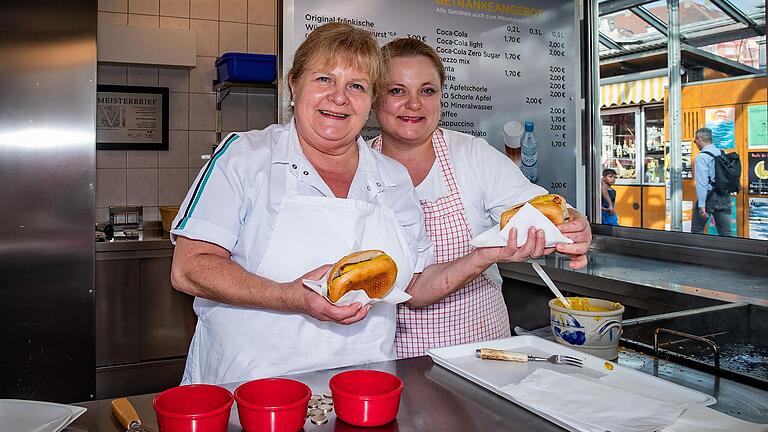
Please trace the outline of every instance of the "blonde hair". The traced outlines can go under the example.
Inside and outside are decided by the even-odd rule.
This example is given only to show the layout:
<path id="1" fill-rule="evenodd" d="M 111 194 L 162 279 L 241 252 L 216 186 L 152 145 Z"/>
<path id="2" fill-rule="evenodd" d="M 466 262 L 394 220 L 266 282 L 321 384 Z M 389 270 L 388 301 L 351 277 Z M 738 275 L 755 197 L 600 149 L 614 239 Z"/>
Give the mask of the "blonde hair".
<path id="1" fill-rule="evenodd" d="M 374 37 L 368 32 L 343 23 L 327 23 L 314 29 L 295 52 L 292 66 L 286 77 L 298 80 L 307 70 L 309 66 L 319 62 L 321 68 L 331 68 L 337 65 L 356 68 L 368 74 L 372 87 L 372 102 L 376 99 L 384 86 L 386 77 L 385 66 L 381 51 Z"/>
<path id="2" fill-rule="evenodd" d="M 429 59 L 433 64 L 439 76 L 441 86 L 444 84 L 446 77 L 444 66 L 440 57 L 432 47 L 417 39 L 413 38 L 398 38 L 386 44 L 382 49 L 385 59 L 388 63 L 390 59 L 398 57 L 412 57 L 423 56 Z"/>

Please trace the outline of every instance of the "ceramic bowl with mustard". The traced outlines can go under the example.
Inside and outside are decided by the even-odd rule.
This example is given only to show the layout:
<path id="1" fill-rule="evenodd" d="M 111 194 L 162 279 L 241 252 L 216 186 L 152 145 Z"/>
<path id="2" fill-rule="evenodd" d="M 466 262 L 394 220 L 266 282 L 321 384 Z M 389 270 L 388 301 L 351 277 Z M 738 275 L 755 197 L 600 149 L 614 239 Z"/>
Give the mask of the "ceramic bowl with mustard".
<path id="1" fill-rule="evenodd" d="M 622 316 L 625 310 L 624 306 L 618 303 L 606 300 L 582 297 L 566 297 L 572 306 L 568 308 L 558 299 L 549 300 L 550 316 L 550 325 L 555 340 L 559 343 L 605 359 L 613 360 L 618 357 L 618 345 L 622 330 Z"/>

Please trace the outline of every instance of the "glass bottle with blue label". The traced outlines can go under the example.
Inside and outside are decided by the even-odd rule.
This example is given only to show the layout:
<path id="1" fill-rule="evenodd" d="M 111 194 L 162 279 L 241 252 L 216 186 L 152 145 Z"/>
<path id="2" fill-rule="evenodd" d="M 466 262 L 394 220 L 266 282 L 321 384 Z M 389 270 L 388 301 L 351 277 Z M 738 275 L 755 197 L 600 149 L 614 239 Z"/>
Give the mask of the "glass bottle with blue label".
<path id="1" fill-rule="evenodd" d="M 538 170 L 537 155 L 538 147 L 534 132 L 534 122 L 530 121 L 525 121 L 525 131 L 521 140 L 521 162 L 520 167 L 522 172 L 531 182 L 535 182 L 538 177 Z"/>

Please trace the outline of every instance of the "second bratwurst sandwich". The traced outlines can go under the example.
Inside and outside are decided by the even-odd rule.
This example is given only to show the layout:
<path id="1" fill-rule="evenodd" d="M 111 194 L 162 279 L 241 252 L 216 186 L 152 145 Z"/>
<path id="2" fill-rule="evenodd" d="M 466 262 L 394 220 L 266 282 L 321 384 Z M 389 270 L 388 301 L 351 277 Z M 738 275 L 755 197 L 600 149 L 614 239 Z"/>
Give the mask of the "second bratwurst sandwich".
<path id="1" fill-rule="evenodd" d="M 569 216 L 565 199 L 561 196 L 557 194 L 547 194 L 534 197 L 526 202 L 530 204 L 538 210 L 554 224 L 557 225 L 562 224 Z M 506 210 L 501 214 L 500 221 L 500 227 L 502 230 L 507 223 L 526 203 L 516 205 Z"/>
<path id="2" fill-rule="evenodd" d="M 394 286 L 397 275 L 397 265 L 385 252 L 378 250 L 366 250 L 347 255 L 339 260 L 332 268 L 328 277 L 328 298 L 333 304 L 349 291 L 362 290 L 371 298 L 384 298 Z"/>

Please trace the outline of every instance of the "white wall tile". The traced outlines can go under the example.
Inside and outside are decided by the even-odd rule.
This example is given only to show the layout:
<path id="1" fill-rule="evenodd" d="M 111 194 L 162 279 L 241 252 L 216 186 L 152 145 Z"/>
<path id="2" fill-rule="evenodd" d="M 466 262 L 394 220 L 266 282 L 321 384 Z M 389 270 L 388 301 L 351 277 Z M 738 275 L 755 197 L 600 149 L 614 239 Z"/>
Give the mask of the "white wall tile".
<path id="1" fill-rule="evenodd" d="M 220 22 L 219 54 L 230 52 L 246 52 L 248 48 L 248 44 L 247 25 L 239 23 Z"/>
<path id="2" fill-rule="evenodd" d="M 188 18 L 190 10 L 190 0 L 160 0 L 160 16 L 181 17 Z"/>
<path id="3" fill-rule="evenodd" d="M 273 26 L 277 25 L 276 2 L 275 0 L 248 0 L 248 23 L 255 24 L 271 25 Z"/>
<path id="4" fill-rule="evenodd" d="M 216 145 L 215 133 L 211 131 L 189 131 L 189 168 L 200 168 L 205 164 L 206 160 L 201 160 L 201 155 L 208 155 L 212 154 L 213 146 Z"/>
<path id="5" fill-rule="evenodd" d="M 96 168 L 127 168 L 127 156 L 125 150 L 96 150 Z"/>
<path id="6" fill-rule="evenodd" d="M 134 14 L 159 15 L 159 0 L 129 0 L 128 12 Z"/>
<path id="7" fill-rule="evenodd" d="M 214 20 L 219 20 L 219 0 L 190 0 L 190 18 L 196 18 Z"/>
<path id="8" fill-rule="evenodd" d="M 134 86 L 147 86 L 158 87 L 158 68 L 148 67 L 141 67 L 129 66 L 127 69 L 127 84 Z"/>
<path id="9" fill-rule="evenodd" d="M 276 108 L 277 99 L 275 95 L 253 94 L 249 94 L 247 104 L 247 130 L 258 129 L 262 129 L 276 122 L 276 118 L 277 106 Z"/>
<path id="10" fill-rule="evenodd" d="M 158 170 L 159 182 L 159 206 L 180 206 L 189 188 L 188 168 L 162 168 Z"/>
<path id="11" fill-rule="evenodd" d="M 170 129 L 179 130 L 186 130 L 189 126 L 189 93 L 180 93 L 170 92 L 169 115 L 169 125 Z"/>
<path id="12" fill-rule="evenodd" d="M 248 24 L 248 52 L 252 53 L 271 54 L 276 54 L 275 27 L 272 26 Z"/>
<path id="13" fill-rule="evenodd" d="M 158 169 L 129 169 L 127 171 L 127 202 L 131 205 L 154 206 L 158 205 Z"/>
<path id="14" fill-rule="evenodd" d="M 197 44 L 196 53 L 199 56 L 216 56 L 218 53 L 218 42 L 219 38 L 218 31 L 218 22 L 214 21 L 195 19 L 190 19 L 190 29 L 195 31 Z"/>
<path id="15" fill-rule="evenodd" d="M 152 150 L 129 150 L 127 153 L 127 168 L 158 168 L 158 151 Z"/>
<path id="16" fill-rule="evenodd" d="M 96 198 L 96 207 L 107 207 L 110 205 L 126 205 L 126 169 L 102 169 L 96 168 L 97 179 Z"/>
<path id="17" fill-rule="evenodd" d="M 96 223 L 107 223 L 109 219 L 109 215 L 108 208 L 106 207 L 97 207 L 94 215 Z"/>
<path id="18" fill-rule="evenodd" d="M 124 13 L 128 12 L 128 0 L 98 0 L 98 11 L 118 12 L 122 12 Z"/>
<path id="19" fill-rule="evenodd" d="M 159 24 L 161 28 L 175 29 L 181 29 L 188 30 L 190 26 L 190 22 L 189 18 L 184 18 L 170 17 L 160 16 L 159 20 Z"/>
<path id="20" fill-rule="evenodd" d="M 216 78 L 214 63 L 215 64 L 216 57 L 204 57 L 198 56 L 196 61 L 197 66 L 190 71 L 190 91 L 198 93 L 212 93 L 213 80 Z"/>
<path id="21" fill-rule="evenodd" d="M 99 26 L 107 24 L 110 25 L 127 25 L 128 21 L 128 15 L 124 13 L 100 12 L 99 11 L 97 25 Z"/>
<path id="22" fill-rule="evenodd" d="M 182 131 L 172 130 L 169 133 L 169 151 L 158 151 L 158 166 L 161 168 L 184 168 L 188 167 L 189 159 L 189 132 L 185 130 Z"/>
<path id="23" fill-rule="evenodd" d="M 189 110 L 190 114 L 189 119 L 189 130 L 208 130 L 213 131 L 215 128 L 215 94 L 201 94 L 191 93 L 189 97 L 190 101 L 189 106 Z"/>
<path id="24" fill-rule="evenodd" d="M 124 205 L 130 201 L 142 201 L 145 220 L 159 220 L 158 205 L 179 205 L 190 185 L 206 161 L 200 155 L 210 155 L 215 145 L 215 96 L 212 89 L 212 82 L 216 76 L 214 62 L 219 53 L 241 51 L 274 54 L 276 50 L 276 0 L 99 0 L 99 25 L 111 24 L 186 29 L 195 30 L 197 37 L 197 67 L 192 69 L 131 67 L 103 64 L 98 67 L 98 84 L 163 86 L 170 89 L 169 151 L 97 151 L 96 219 L 104 222 L 108 218 L 107 205 Z M 262 92 L 232 93 L 223 101 L 222 129 L 240 131 L 267 126 L 275 122 L 276 96 Z"/>
<path id="25" fill-rule="evenodd" d="M 247 130 L 247 94 L 243 93 L 230 93 L 222 103 L 222 130 L 243 131 Z"/>
<path id="26" fill-rule="evenodd" d="M 168 87 L 171 92 L 189 92 L 189 69 L 162 68 L 158 68 L 158 85 L 161 87 Z"/>
<path id="27" fill-rule="evenodd" d="M 226 21 L 246 23 L 248 17 L 247 0 L 220 0 L 220 12 L 219 16 L 221 21 Z"/>
<path id="28" fill-rule="evenodd" d="M 97 84 L 114 85 L 127 85 L 127 68 L 124 66 L 98 65 L 97 72 Z"/>
<path id="29" fill-rule="evenodd" d="M 159 16 L 144 15 L 138 14 L 128 14 L 128 26 L 145 27 L 159 27 Z"/>
<path id="30" fill-rule="evenodd" d="M 143 211 L 143 221 L 155 221 L 160 220 L 159 208 L 154 206 L 143 206 L 142 213 Z"/>

